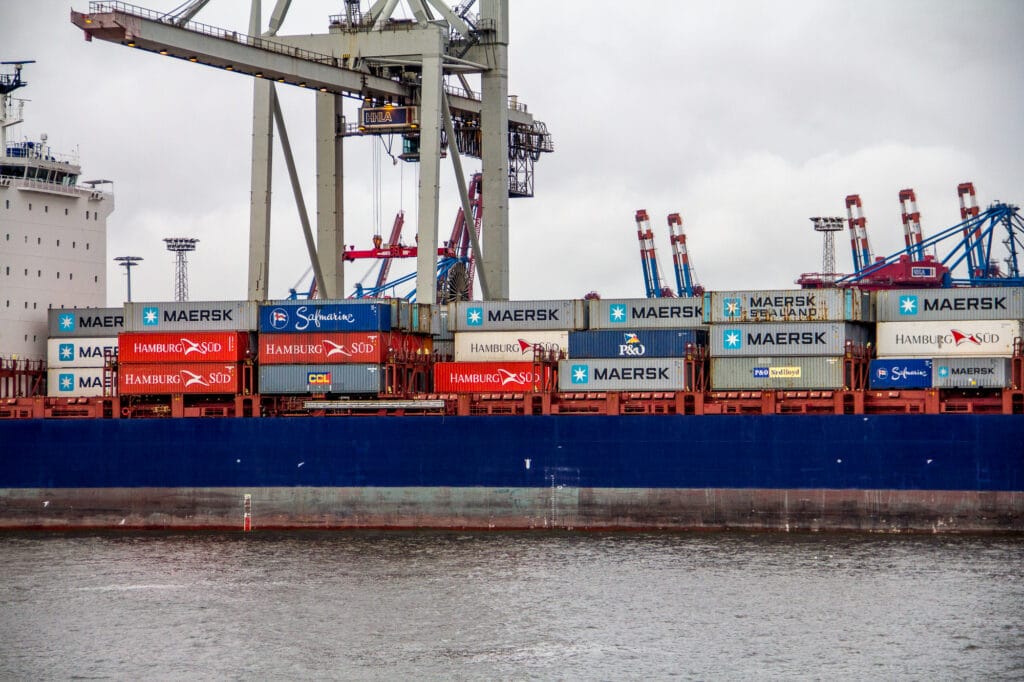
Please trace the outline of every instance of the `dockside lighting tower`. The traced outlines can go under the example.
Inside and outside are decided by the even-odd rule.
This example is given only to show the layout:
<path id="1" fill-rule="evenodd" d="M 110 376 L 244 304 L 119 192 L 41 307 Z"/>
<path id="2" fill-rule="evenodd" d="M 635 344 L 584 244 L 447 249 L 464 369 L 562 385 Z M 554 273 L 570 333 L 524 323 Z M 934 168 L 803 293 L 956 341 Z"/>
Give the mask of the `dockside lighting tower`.
<path id="1" fill-rule="evenodd" d="M 164 238 L 168 250 L 176 254 L 175 291 L 175 301 L 188 301 L 188 287 L 187 262 L 186 253 L 194 251 L 199 240 L 194 238 Z"/>
<path id="2" fill-rule="evenodd" d="M 132 302 L 131 283 L 131 268 L 137 265 L 144 258 L 133 256 L 120 256 L 113 259 L 118 262 L 120 266 L 124 267 L 126 271 L 127 283 L 127 302 Z"/>
<path id="3" fill-rule="evenodd" d="M 840 217 L 814 217 L 810 218 L 814 225 L 814 230 L 823 234 L 823 246 L 822 277 L 825 281 L 833 281 L 837 280 L 834 238 L 835 233 L 844 230 L 844 220 Z"/>

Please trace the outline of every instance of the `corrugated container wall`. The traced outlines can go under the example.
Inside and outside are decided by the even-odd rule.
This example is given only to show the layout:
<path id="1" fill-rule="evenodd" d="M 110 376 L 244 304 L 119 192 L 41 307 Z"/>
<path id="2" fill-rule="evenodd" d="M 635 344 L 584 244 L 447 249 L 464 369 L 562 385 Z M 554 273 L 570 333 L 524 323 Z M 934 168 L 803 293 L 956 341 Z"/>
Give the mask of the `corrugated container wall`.
<path id="1" fill-rule="evenodd" d="M 871 360 L 869 367 L 869 388 L 874 389 L 923 389 L 932 387 L 932 360 L 920 358 L 884 358 Z"/>
<path id="2" fill-rule="evenodd" d="M 587 329 L 586 300 L 564 300 L 534 301 L 461 301 L 449 305 L 448 325 L 450 330 L 455 332 L 468 331 L 572 330 Z"/>
<path id="3" fill-rule="evenodd" d="M 952 356 L 997 357 L 1012 357 L 1014 338 L 1021 336 L 1022 322 L 1014 320 L 984 320 L 980 321 L 936 322 L 894 322 L 878 323 L 876 327 L 878 357 L 948 357 Z"/>
<path id="4" fill-rule="evenodd" d="M 870 294 L 856 289 L 823 289 L 813 290 L 798 289 L 794 290 L 734 291 L 705 292 L 705 319 L 713 323 L 770 322 L 803 322 L 830 321 L 871 322 L 873 318 Z"/>
<path id="5" fill-rule="evenodd" d="M 391 356 L 429 355 L 432 351 L 432 341 L 429 336 L 406 334 L 399 332 L 325 332 L 321 333 L 264 334 L 259 337 L 259 362 L 265 364 L 383 363 Z"/>
<path id="6" fill-rule="evenodd" d="M 463 393 L 488 392 L 517 393 L 526 393 L 538 390 L 546 384 L 547 377 L 543 374 L 544 368 L 531 362 L 442 362 L 434 364 L 434 390 L 438 392 Z"/>
<path id="7" fill-rule="evenodd" d="M 449 313 L 447 305 L 442 305 L 437 308 L 432 317 L 431 324 L 431 333 L 434 338 L 438 340 L 452 340 L 454 335 L 450 328 L 448 323 Z"/>
<path id="8" fill-rule="evenodd" d="M 183 331 L 175 333 L 161 333 L 157 332 L 141 333 L 125 332 L 118 337 L 118 351 L 120 363 L 236 362 L 251 357 L 250 332 L 246 331 L 202 332 Z"/>
<path id="9" fill-rule="evenodd" d="M 199 331 L 255 331 L 258 326 L 257 303 L 248 301 L 185 301 L 181 302 L 129 302 L 125 304 L 125 330 L 131 332 Z"/>
<path id="10" fill-rule="evenodd" d="M 238 394 L 242 392 L 241 380 L 242 374 L 237 365 L 225 363 L 165 363 L 161 364 L 123 364 L 118 367 L 118 395 L 210 394 Z"/>
<path id="11" fill-rule="evenodd" d="M 454 359 L 458 362 L 514 362 L 521 361 L 530 362 L 534 360 L 536 347 L 555 354 L 566 351 L 569 345 L 569 331 L 538 331 L 524 330 L 517 332 L 459 332 L 454 335 Z"/>
<path id="12" fill-rule="evenodd" d="M 785 323 L 743 324 L 717 324 L 712 329 L 710 337 L 710 352 L 712 357 L 805 356 L 836 356 L 844 354 L 847 340 L 857 344 L 865 344 L 871 340 L 871 327 L 853 323 L 829 322 Z"/>
<path id="13" fill-rule="evenodd" d="M 260 332 L 266 333 L 384 331 L 408 329 L 410 320 L 409 303 L 395 299 L 379 300 L 360 299 L 348 301 L 281 301 L 259 306 Z M 403 315 L 407 324 L 402 326 Z"/>
<path id="14" fill-rule="evenodd" d="M 684 297 L 682 298 L 630 299 L 600 299 L 587 301 L 589 310 L 589 328 L 593 330 L 610 330 L 642 328 L 684 328 L 705 327 L 704 299 L 700 297 Z"/>
<path id="15" fill-rule="evenodd" d="M 111 381 L 104 383 L 104 368 L 96 367 L 85 368 L 77 367 L 67 367 L 58 369 L 48 369 L 47 374 L 47 395 L 51 397 L 98 397 L 117 394 Z M 113 378 L 107 376 L 108 380 Z"/>
<path id="16" fill-rule="evenodd" d="M 261 365 L 259 372 L 259 389 L 262 394 L 318 394 L 325 393 L 348 394 L 379 394 L 382 390 L 384 379 L 384 373 L 380 366 L 373 364 L 305 364 L 301 365 Z"/>
<path id="17" fill-rule="evenodd" d="M 596 330 L 569 333 L 569 358 L 631 358 L 654 357 L 685 357 L 688 345 L 705 346 L 708 340 L 708 332 L 703 329 L 638 329 L 626 331 Z"/>
<path id="18" fill-rule="evenodd" d="M 968 288 L 876 291 L 876 314 L 879 322 L 993 320 L 1024 319 L 1024 288 L 1016 287 L 986 288 Z"/>
<path id="19" fill-rule="evenodd" d="M 111 337 L 125 331 L 125 317 L 123 308 L 84 308 L 80 309 L 48 309 L 48 325 L 50 337 Z"/>
<path id="20" fill-rule="evenodd" d="M 690 389 L 683 358 L 644 358 L 639 359 L 617 359 L 563 360 L 559 362 L 558 388 L 562 391 L 680 391 Z"/>
<path id="21" fill-rule="evenodd" d="M 1005 388 L 1012 386 L 1011 360 L 1007 358 L 944 358 L 933 361 L 933 386 L 937 388 Z"/>
<path id="22" fill-rule="evenodd" d="M 775 389 L 808 390 L 840 390 L 844 388 L 844 361 L 842 357 L 743 357 L 723 358 L 711 358 L 711 390 L 752 390 Z"/>
<path id="23" fill-rule="evenodd" d="M 105 360 L 105 355 L 109 354 L 113 359 L 117 359 L 118 349 L 118 341 L 116 337 L 98 337 L 92 338 L 73 337 L 64 339 L 60 338 L 47 340 L 47 365 L 51 368 L 80 367 L 103 367 Z"/>

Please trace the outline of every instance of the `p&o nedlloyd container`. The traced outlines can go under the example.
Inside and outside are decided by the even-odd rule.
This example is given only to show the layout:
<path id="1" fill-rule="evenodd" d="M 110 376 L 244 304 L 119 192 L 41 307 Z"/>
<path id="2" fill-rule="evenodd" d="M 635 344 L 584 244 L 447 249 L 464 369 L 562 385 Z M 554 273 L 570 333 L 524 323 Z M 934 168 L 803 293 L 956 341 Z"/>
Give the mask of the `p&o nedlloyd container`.
<path id="1" fill-rule="evenodd" d="M 449 329 L 454 332 L 471 331 L 573 330 L 587 329 L 586 302 L 582 300 L 533 300 L 529 301 L 461 301 L 449 305 L 448 321 Z"/>
<path id="2" fill-rule="evenodd" d="M 202 331 L 254 331 L 258 328 L 257 303 L 248 301 L 179 301 L 177 302 L 127 302 L 124 307 L 125 323 L 125 330 L 131 332 Z"/>
<path id="3" fill-rule="evenodd" d="M 649 329 L 639 328 L 631 329 L 627 327 L 620 330 L 593 330 L 573 332 L 568 335 L 568 358 L 632 358 L 655 357 L 684 357 L 689 346 L 703 346 L 707 344 L 708 332 L 701 328 L 677 329 Z"/>
<path id="4" fill-rule="evenodd" d="M 946 357 L 955 356 L 994 357 L 1010 357 L 1013 353 L 1014 338 L 1022 336 L 1022 322 L 1017 320 L 982 320 L 978 321 L 887 322 L 878 323 L 876 327 L 878 357 Z"/>
<path id="5" fill-rule="evenodd" d="M 710 336 L 710 352 L 712 357 L 763 357 L 786 356 L 841 356 L 845 351 L 847 340 L 856 344 L 866 344 L 871 338 L 870 328 L 855 323 L 831 322 L 806 322 L 808 323 L 717 324 L 713 327 Z"/>
<path id="6" fill-rule="evenodd" d="M 934 361 L 933 370 L 933 385 L 937 388 L 1006 388 L 1011 386 L 1012 378 L 1010 358 L 942 358 Z"/>
<path id="7" fill-rule="evenodd" d="M 806 390 L 839 390 L 845 388 L 844 357 L 814 356 L 810 357 L 713 357 L 710 362 L 712 390 L 756 390 L 779 389 Z"/>
<path id="8" fill-rule="evenodd" d="M 559 361 L 558 386 L 560 391 L 681 391 L 690 389 L 684 360 L 679 358 L 641 358 L 637 359 L 572 359 Z"/>
<path id="9" fill-rule="evenodd" d="M 589 315 L 589 330 L 604 330 L 669 328 L 673 329 L 705 327 L 704 297 L 683 297 L 682 298 L 628 299 L 597 299 L 588 301 Z"/>
<path id="10" fill-rule="evenodd" d="M 873 320 L 870 294 L 856 289 L 797 289 L 793 290 L 773 290 L 719 291 L 705 293 L 705 319 L 713 323 L 778 322 L 811 322 L 832 321 L 869 322 Z"/>
<path id="11" fill-rule="evenodd" d="M 534 361 L 536 349 L 556 354 L 566 352 L 569 345 L 569 331 L 524 330 L 517 332 L 459 332 L 454 335 L 454 359 L 458 362 L 501 362 Z"/>
<path id="12" fill-rule="evenodd" d="M 885 290 L 876 292 L 876 314 L 879 322 L 943 321 L 960 321 L 1024 319 L 1024 287 L 973 287 L 968 288 L 900 290 Z"/>
<path id="13" fill-rule="evenodd" d="M 125 317 L 123 308 L 82 308 L 78 309 L 48 309 L 48 325 L 49 337 L 114 337 L 125 330 Z"/>

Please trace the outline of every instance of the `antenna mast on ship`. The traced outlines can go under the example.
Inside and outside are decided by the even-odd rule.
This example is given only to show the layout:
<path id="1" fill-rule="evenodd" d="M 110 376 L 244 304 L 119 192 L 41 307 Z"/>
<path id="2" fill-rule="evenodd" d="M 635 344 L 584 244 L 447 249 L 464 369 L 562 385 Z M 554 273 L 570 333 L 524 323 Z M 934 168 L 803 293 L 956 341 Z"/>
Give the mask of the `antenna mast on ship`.
<path id="1" fill-rule="evenodd" d="M 0 73 L 0 156 L 6 156 L 7 152 L 6 137 L 6 128 L 22 122 L 24 100 L 17 100 L 9 95 L 15 90 L 28 84 L 21 76 L 22 67 L 26 64 L 35 63 L 34 60 L 22 60 L 18 61 L 1 61 L 0 65 L 14 65 L 14 73 Z"/>

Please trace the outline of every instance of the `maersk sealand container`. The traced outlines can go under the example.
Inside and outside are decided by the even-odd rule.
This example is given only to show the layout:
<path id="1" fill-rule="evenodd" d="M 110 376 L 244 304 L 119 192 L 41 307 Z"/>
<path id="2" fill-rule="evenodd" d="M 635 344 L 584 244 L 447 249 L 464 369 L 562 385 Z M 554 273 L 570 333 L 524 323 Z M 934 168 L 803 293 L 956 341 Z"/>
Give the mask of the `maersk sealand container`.
<path id="1" fill-rule="evenodd" d="M 714 323 L 815 322 L 870 322 L 874 319 L 869 292 L 851 289 L 785 290 L 718 291 L 705 293 L 705 320 Z"/>

